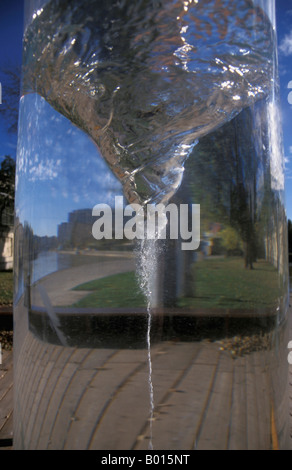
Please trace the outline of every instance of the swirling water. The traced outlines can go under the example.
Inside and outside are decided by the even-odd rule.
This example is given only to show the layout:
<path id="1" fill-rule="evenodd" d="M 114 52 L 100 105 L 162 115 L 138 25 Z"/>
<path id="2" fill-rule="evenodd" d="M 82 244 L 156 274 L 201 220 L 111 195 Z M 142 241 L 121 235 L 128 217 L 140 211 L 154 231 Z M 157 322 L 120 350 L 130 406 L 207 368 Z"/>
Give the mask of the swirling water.
<path id="1" fill-rule="evenodd" d="M 85 0 L 80 7 L 80 0 L 56 0 L 48 3 L 35 14 L 34 20 L 27 29 L 24 41 L 24 76 L 23 93 L 37 92 L 62 114 L 88 134 L 98 146 L 102 155 L 116 176 L 122 181 L 125 195 L 129 202 L 156 202 L 167 201 L 180 185 L 186 160 L 197 140 L 231 119 L 243 109 L 268 94 L 273 85 L 273 49 L 274 33 L 271 23 L 260 8 L 254 7 L 250 0 L 190 1 L 108 1 Z"/>

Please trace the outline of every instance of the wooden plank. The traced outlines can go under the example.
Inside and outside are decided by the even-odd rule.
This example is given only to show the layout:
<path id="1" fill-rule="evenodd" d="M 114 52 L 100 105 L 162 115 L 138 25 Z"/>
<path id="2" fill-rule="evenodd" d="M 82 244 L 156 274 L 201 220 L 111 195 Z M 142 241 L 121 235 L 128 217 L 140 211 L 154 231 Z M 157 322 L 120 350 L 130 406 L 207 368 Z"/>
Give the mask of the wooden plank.
<path id="1" fill-rule="evenodd" d="M 163 361 L 161 364 L 161 370 L 156 370 L 157 374 L 157 384 L 154 388 L 155 391 L 163 373 L 167 374 L 169 384 L 165 394 L 160 400 L 155 409 L 153 428 L 153 445 L 154 449 L 193 449 L 196 433 L 200 425 L 201 418 L 203 413 L 214 372 L 218 358 L 218 348 L 215 344 L 191 343 L 188 346 L 193 353 L 193 357 L 185 357 L 181 359 L 180 368 L 178 361 L 175 361 L 174 370 L 171 366 L 171 359 L 169 362 L 169 368 L 165 370 Z M 135 450 L 147 449 L 147 441 L 143 440 L 136 444 Z M 170 380 L 174 375 L 175 368 L 177 372 L 178 379 L 172 386 Z M 209 358 L 211 363 L 208 363 Z"/>
<path id="2" fill-rule="evenodd" d="M 89 447 L 93 432 L 98 426 L 117 390 L 122 387 L 124 382 L 137 373 L 141 367 L 141 363 L 114 364 L 107 363 L 105 367 L 97 370 L 92 380 L 88 385 L 74 413 L 75 419 L 71 421 L 64 449 L 68 450 L 71 449 L 81 450 Z M 115 431 L 111 433 L 112 437 L 116 434 L 116 426 L 114 426 Z M 71 400 L 68 394 L 66 399 Z"/>
<path id="3" fill-rule="evenodd" d="M 233 382 L 232 403 L 229 439 L 228 448 L 230 450 L 247 450 L 247 405 L 246 382 L 246 361 L 245 357 L 235 358 Z"/>
<path id="4" fill-rule="evenodd" d="M 271 425 L 270 408 L 270 396 L 268 368 L 266 366 L 266 362 L 265 351 L 261 352 L 254 352 L 240 359 L 236 359 L 235 364 L 235 371 L 233 397 L 231 425 L 229 447 L 232 450 L 270 450 L 270 429 Z"/>
<path id="5" fill-rule="evenodd" d="M 263 398 L 260 394 L 256 375 L 258 371 L 255 366 L 254 362 L 254 358 L 252 354 L 251 354 L 246 357 L 246 373 L 247 395 L 247 437 L 248 435 L 247 448 L 250 450 L 268 450 L 267 448 L 263 448 L 262 436 L 265 431 L 262 427 L 267 426 L 267 422 L 260 422 L 260 402 Z M 268 429 L 270 429 L 270 423 L 268 423 Z"/>
<path id="6" fill-rule="evenodd" d="M 60 405 L 57 416 L 52 429 L 50 441 L 48 448 L 57 449 L 62 449 L 66 443 L 67 437 L 71 422 L 80 418 L 76 416 L 75 411 L 79 404 L 80 400 L 96 372 L 95 370 L 82 369 L 84 370 L 77 370 L 67 387 L 64 399 Z"/>
<path id="7" fill-rule="evenodd" d="M 13 433 L 12 424 L 13 402 L 13 355 L 12 351 L 3 350 L 2 353 L 2 363 L 0 366 L 0 441 L 1 451 L 4 447 L 10 448 L 10 442 L 12 438 L 12 431 Z"/>
<path id="8" fill-rule="evenodd" d="M 38 389 L 41 381 L 42 376 L 50 359 L 51 354 L 53 354 L 53 348 L 47 347 L 49 346 L 40 345 L 39 354 L 32 359 L 33 364 L 31 368 L 32 372 L 30 377 L 30 382 L 27 382 L 28 384 L 24 401 L 25 405 L 23 422 L 25 423 L 24 443 L 26 448 L 28 448 L 30 438 L 31 428 L 32 424 L 36 418 L 37 404 Z"/>
<path id="9" fill-rule="evenodd" d="M 255 383 L 257 404 L 259 425 L 260 432 L 259 437 L 259 449 L 268 450 L 272 449 L 271 444 L 272 444 L 271 433 L 271 425 L 272 421 L 271 414 L 272 405 L 271 401 L 270 378 L 271 371 L 266 366 L 266 355 L 269 359 L 269 353 L 265 351 L 259 351 L 251 354 L 254 364 Z"/>
<path id="10" fill-rule="evenodd" d="M 5 395 L 3 396 L 0 402 L 0 431 L 1 435 L 6 422 L 12 413 L 13 411 L 13 389 L 12 384 L 6 391 Z"/>
<path id="11" fill-rule="evenodd" d="M 148 371 L 146 363 L 143 367 L 141 364 L 135 374 L 133 374 L 118 387 L 111 401 L 106 408 L 101 418 L 94 429 L 89 449 L 107 449 L 111 450 L 115 449 L 124 450 L 131 449 L 136 441 L 141 429 L 148 421 L 150 413 L 150 405 L 148 381 Z M 115 429 L 114 433 L 111 431 Z"/>
<path id="12" fill-rule="evenodd" d="M 35 436 L 35 430 L 36 424 L 42 420 L 43 412 L 44 411 L 39 408 L 43 398 L 47 395 L 48 391 L 48 382 L 52 372 L 55 367 L 62 350 L 60 347 L 55 347 L 51 346 L 50 351 L 50 355 L 46 359 L 46 361 L 43 367 L 40 367 L 40 372 L 38 382 L 35 389 L 33 402 L 32 402 L 30 410 L 30 418 L 25 431 L 26 436 L 26 440 L 29 444 L 28 445 L 31 449 L 31 441 L 33 436 Z"/>
<path id="13" fill-rule="evenodd" d="M 91 449 L 102 448 L 113 448 L 124 449 L 141 448 L 136 444 L 144 442 L 144 446 L 148 448 L 151 435 L 151 427 L 154 433 L 155 423 L 159 419 L 158 415 L 162 415 L 162 406 L 164 399 L 170 388 L 176 387 L 179 379 L 186 368 L 188 368 L 200 346 L 190 343 L 168 343 L 152 350 L 152 375 L 149 375 L 149 365 L 147 359 L 146 350 L 144 353 L 144 367 L 122 387 L 117 392 L 114 399 L 108 408 L 101 425 L 95 432 L 91 444 Z M 152 418 L 149 381 L 151 380 L 153 385 L 154 412 L 153 421 Z M 112 431 L 113 427 L 119 426 L 119 431 L 112 437 Z M 156 438 L 153 434 L 153 445 L 156 444 Z"/>
<path id="14" fill-rule="evenodd" d="M 0 440 L 11 441 L 13 440 L 13 410 L 11 407 L 11 413 L 10 411 L 8 416 L 7 414 L 7 418 L 4 424 L 4 425 L 0 431 Z"/>
<path id="15" fill-rule="evenodd" d="M 44 369 L 45 364 L 48 364 L 50 358 L 54 358 L 53 354 L 56 350 L 63 350 L 59 347 L 45 344 L 35 339 L 32 335 L 28 335 L 24 344 L 21 352 L 18 356 L 18 360 L 16 364 L 17 370 L 19 372 L 16 384 L 15 405 L 18 419 L 17 419 L 14 433 L 17 437 L 17 441 L 22 443 L 22 445 L 29 446 L 30 435 L 28 435 L 27 430 L 31 428 L 31 424 L 35 421 L 36 411 L 32 416 L 32 407 L 36 406 L 35 395 L 36 395 L 41 378 L 41 374 Z"/>
<path id="16" fill-rule="evenodd" d="M 196 450 L 226 450 L 228 446 L 230 419 L 231 413 L 233 378 L 233 360 L 227 352 L 222 352 L 220 355 L 219 361 L 216 372 L 215 378 L 210 391 L 210 397 L 205 412 L 204 420 L 198 436 Z"/>
<path id="17" fill-rule="evenodd" d="M 0 381 L 4 377 L 8 370 L 12 369 L 13 367 L 13 355 L 12 351 L 2 350 L 2 364 L 0 364 Z"/>
<path id="18" fill-rule="evenodd" d="M 17 415 L 19 416 L 18 425 L 22 428 L 22 423 L 26 423 L 30 416 L 31 408 L 31 404 L 34 398 L 34 389 L 36 381 L 35 377 L 36 377 L 39 371 L 39 365 L 43 355 L 43 345 L 31 335 L 28 335 L 22 349 L 18 355 L 18 359 L 15 365 L 15 374 L 17 377 L 15 392 L 15 398 L 17 405 Z"/>
<path id="19" fill-rule="evenodd" d="M 92 349 L 89 354 L 80 365 L 80 370 L 86 369 L 89 370 L 98 370 L 105 365 L 108 361 L 109 360 L 118 355 L 118 351 L 115 349 Z"/>
<path id="20" fill-rule="evenodd" d="M 30 438 L 27 433 L 27 429 L 31 422 L 31 409 L 34 404 L 35 391 L 37 388 L 38 380 L 40 380 L 39 372 L 39 366 L 44 357 L 48 359 L 49 356 L 46 356 L 46 346 L 41 342 L 36 339 L 31 333 L 27 334 L 20 350 L 17 355 L 17 360 L 14 366 L 16 370 L 15 375 L 17 379 L 15 386 L 15 398 L 14 405 L 17 418 L 14 424 L 14 436 L 16 436 L 16 441 L 21 444 L 22 447 L 27 444 Z M 51 350 L 55 347 L 50 346 Z"/>
<path id="21" fill-rule="evenodd" d="M 6 354 L 3 354 L 3 358 L 2 365 L 0 365 L 0 404 L 2 399 L 6 394 L 7 390 L 13 385 L 13 356 L 12 352 L 9 352 L 5 351 Z"/>
<path id="22" fill-rule="evenodd" d="M 247 449 L 252 450 L 258 450 L 259 448 L 258 433 L 259 435 L 258 420 L 256 394 L 253 363 L 251 360 L 250 356 L 246 356 L 246 369 L 245 373 L 246 377 L 246 383 L 247 405 L 246 409 L 247 421 Z"/>
<path id="23" fill-rule="evenodd" d="M 70 348 L 59 348 L 60 352 L 48 374 L 44 385 L 44 389 L 42 395 L 39 400 L 37 417 L 35 420 L 31 438 L 29 445 L 30 448 L 38 448 L 40 439 L 42 441 L 42 435 L 47 432 L 46 428 L 47 426 L 48 414 L 52 412 L 51 403 L 58 383 L 62 375 L 64 368 L 69 361 L 76 362 L 76 355 L 72 356 L 74 349 Z M 110 357 L 114 354 L 114 350 L 87 350 L 86 354 L 82 356 L 82 361 L 79 361 L 77 370 L 84 371 L 90 374 L 91 369 L 95 373 L 106 361 Z M 55 360 L 53 356 L 51 360 Z M 86 383 L 84 387 L 86 388 Z M 45 445 L 43 440 L 43 445 Z"/>
<path id="24" fill-rule="evenodd" d="M 56 419 L 61 408 L 64 398 L 66 394 L 66 390 L 79 366 L 79 363 L 87 352 L 88 351 L 80 349 L 82 350 L 74 350 L 73 354 L 69 355 L 68 362 L 65 363 L 56 383 L 56 386 L 52 394 L 49 398 L 49 402 L 45 419 L 40 415 L 36 416 L 38 420 L 41 420 L 42 424 L 40 435 L 38 440 L 37 449 L 45 449 L 49 448 L 52 431 L 54 427 Z"/>

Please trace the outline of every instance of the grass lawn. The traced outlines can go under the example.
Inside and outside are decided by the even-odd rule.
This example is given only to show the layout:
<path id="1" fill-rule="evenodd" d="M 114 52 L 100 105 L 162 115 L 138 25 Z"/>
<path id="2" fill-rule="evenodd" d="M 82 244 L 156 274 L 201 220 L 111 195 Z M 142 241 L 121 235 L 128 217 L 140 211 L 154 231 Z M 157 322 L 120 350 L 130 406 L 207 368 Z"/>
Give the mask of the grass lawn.
<path id="1" fill-rule="evenodd" d="M 254 270 L 244 269 L 242 258 L 235 257 L 233 258 L 219 258 L 215 259 L 209 258 L 194 265 L 195 293 L 194 298 L 181 298 L 178 305 L 182 307 L 205 308 L 220 308 L 243 309 L 270 308 L 278 304 L 278 300 L 283 294 L 280 287 L 279 276 L 277 271 L 274 266 L 264 260 L 254 263 Z"/>
<path id="2" fill-rule="evenodd" d="M 7 272 L 0 272 L 0 306 L 9 306 L 13 304 L 13 274 L 12 270 Z"/>
<path id="3" fill-rule="evenodd" d="M 139 307 L 145 306 L 145 302 L 144 297 L 138 286 L 135 274 L 134 272 L 130 272 L 126 273 L 113 275 L 97 280 L 91 281 L 76 287 L 74 290 L 90 291 L 88 295 L 76 303 L 73 307 L 92 307 L 96 308 L 113 307 L 121 308 L 130 306 Z"/>
<path id="4" fill-rule="evenodd" d="M 177 306 L 184 308 L 204 308 L 216 309 L 220 308 L 243 309 L 270 308 L 277 304 L 279 298 L 282 294 L 279 284 L 279 277 L 276 269 L 270 264 L 264 261 L 256 262 L 253 270 L 244 269 L 242 258 L 209 258 L 194 264 L 194 297 L 185 297 L 178 299 Z M 122 274 L 114 275 L 78 286 L 75 290 L 89 291 L 87 295 L 73 306 L 76 307 L 84 307 L 99 308 L 114 307 L 118 308 L 127 307 L 145 307 L 145 299 L 138 286 L 134 271 Z"/>

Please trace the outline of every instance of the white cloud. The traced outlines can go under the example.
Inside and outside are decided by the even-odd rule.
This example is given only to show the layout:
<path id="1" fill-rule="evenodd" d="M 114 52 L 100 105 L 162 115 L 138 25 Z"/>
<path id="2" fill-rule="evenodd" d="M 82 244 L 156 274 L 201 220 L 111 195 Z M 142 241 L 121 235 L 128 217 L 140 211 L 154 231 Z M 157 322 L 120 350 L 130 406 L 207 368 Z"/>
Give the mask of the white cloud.
<path id="1" fill-rule="evenodd" d="M 6 143 L 7 147 L 8 147 L 15 150 L 17 147 L 17 145 L 13 143 L 8 142 Z"/>
<path id="2" fill-rule="evenodd" d="M 57 178 L 59 174 L 60 164 L 61 163 L 59 160 L 56 162 L 53 160 L 48 159 L 44 162 L 40 162 L 34 165 L 31 165 L 29 169 L 30 179 L 32 181 L 42 181 L 51 180 Z"/>
<path id="3" fill-rule="evenodd" d="M 286 35 L 285 36 L 281 42 L 279 46 L 279 50 L 286 56 L 292 55 L 292 31 L 290 31 L 290 33 Z"/>

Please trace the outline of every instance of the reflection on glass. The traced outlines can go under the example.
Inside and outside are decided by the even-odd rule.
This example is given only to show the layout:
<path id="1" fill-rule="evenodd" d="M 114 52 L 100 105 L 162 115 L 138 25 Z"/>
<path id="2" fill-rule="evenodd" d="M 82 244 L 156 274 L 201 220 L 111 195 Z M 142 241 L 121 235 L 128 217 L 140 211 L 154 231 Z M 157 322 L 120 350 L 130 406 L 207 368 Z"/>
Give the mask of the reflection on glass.
<path id="1" fill-rule="evenodd" d="M 257 449 L 288 448 L 287 377 L 287 246 L 282 154 L 276 95 L 275 31 L 273 27 L 273 0 L 266 7 L 248 0 L 195 2 L 84 2 L 63 0 L 37 5 L 24 37 L 23 94 L 20 105 L 16 208 L 15 307 L 15 350 L 16 364 L 15 449 Z M 185 230 L 173 232 L 170 213 L 165 229 L 166 237 L 140 238 L 137 219 L 132 219 L 138 204 L 144 215 L 150 203 L 162 203 L 178 208 L 187 207 L 188 225 L 183 227 L 183 213 L 178 211 L 177 223 Z M 200 206 L 200 246 L 192 250 L 182 248 L 194 233 L 192 208 Z"/>

